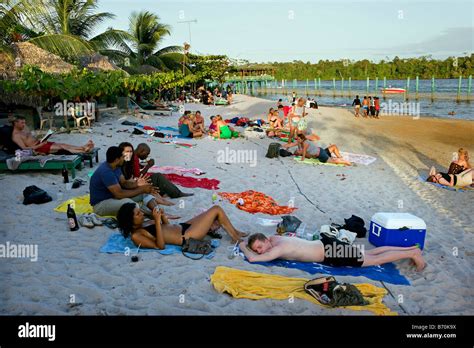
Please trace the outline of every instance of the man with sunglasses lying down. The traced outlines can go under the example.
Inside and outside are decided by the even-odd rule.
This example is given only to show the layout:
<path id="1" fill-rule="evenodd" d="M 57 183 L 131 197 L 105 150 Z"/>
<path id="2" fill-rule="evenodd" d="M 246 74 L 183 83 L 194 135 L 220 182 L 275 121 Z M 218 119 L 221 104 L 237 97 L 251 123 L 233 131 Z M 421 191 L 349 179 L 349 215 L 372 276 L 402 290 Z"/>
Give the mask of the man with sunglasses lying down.
<path id="1" fill-rule="evenodd" d="M 379 247 L 366 251 L 354 245 L 348 245 L 337 240 L 331 240 L 327 239 L 308 241 L 297 237 L 275 236 L 268 237 L 261 233 L 250 235 L 246 244 L 245 240 L 239 244 L 240 248 L 247 258 L 249 262 L 266 262 L 278 259 L 290 260 L 304 262 L 316 262 L 335 267 L 341 267 L 345 266 L 356 267 L 361 267 L 372 266 L 405 259 L 410 259 L 414 262 L 417 271 L 422 271 L 426 264 L 421 254 L 421 250 L 417 246 L 409 247 L 401 247 L 387 246 Z"/>

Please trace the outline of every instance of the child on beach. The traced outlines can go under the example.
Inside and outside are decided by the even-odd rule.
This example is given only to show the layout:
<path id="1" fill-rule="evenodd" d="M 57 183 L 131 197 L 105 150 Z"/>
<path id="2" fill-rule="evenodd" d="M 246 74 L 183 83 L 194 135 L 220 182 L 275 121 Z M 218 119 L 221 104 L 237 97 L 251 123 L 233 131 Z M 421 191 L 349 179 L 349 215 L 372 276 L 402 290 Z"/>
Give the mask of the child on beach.
<path id="1" fill-rule="evenodd" d="M 134 244 L 143 248 L 164 249 L 167 244 L 180 245 L 184 245 L 185 241 L 190 238 L 201 240 L 206 236 L 212 227 L 217 221 L 229 235 L 233 243 L 241 240 L 248 235 L 240 231 L 235 228 L 222 208 L 216 205 L 199 215 L 183 223 L 175 225 L 169 224 L 169 221 L 162 209 L 153 209 L 152 215 L 153 220 L 145 222 L 144 215 L 135 203 L 127 203 L 121 206 L 117 214 L 117 219 L 120 230 L 125 238 L 131 237 Z"/>
<path id="2" fill-rule="evenodd" d="M 364 118 L 367 118 L 369 110 L 369 103 L 367 97 L 368 96 L 364 96 L 362 103 L 362 106 L 364 114 Z"/>

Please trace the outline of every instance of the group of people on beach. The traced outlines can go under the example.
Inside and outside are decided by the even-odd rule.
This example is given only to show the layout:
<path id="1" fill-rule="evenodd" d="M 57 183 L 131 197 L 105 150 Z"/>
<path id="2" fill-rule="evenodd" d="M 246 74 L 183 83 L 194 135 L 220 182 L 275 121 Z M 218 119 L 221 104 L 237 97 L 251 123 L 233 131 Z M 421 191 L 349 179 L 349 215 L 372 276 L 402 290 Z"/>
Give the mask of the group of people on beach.
<path id="1" fill-rule="evenodd" d="M 362 102 L 357 94 L 354 100 L 353 99 L 352 106 L 354 107 L 354 111 L 355 117 L 360 117 L 360 109 L 362 108 L 364 118 L 374 118 L 378 119 L 380 112 L 380 101 L 379 97 L 375 96 L 374 97 L 370 96 L 364 96 Z"/>
<path id="2" fill-rule="evenodd" d="M 198 138 L 204 135 L 209 135 L 212 137 L 220 139 L 230 139 L 239 137 L 239 133 L 232 127 L 227 124 L 220 114 L 210 117 L 211 123 L 207 130 L 204 126 L 204 119 L 202 116 L 200 111 L 196 111 L 194 114 L 189 110 L 184 112 L 184 115 L 180 117 L 178 121 L 179 133 L 183 136 L 189 138 Z"/>

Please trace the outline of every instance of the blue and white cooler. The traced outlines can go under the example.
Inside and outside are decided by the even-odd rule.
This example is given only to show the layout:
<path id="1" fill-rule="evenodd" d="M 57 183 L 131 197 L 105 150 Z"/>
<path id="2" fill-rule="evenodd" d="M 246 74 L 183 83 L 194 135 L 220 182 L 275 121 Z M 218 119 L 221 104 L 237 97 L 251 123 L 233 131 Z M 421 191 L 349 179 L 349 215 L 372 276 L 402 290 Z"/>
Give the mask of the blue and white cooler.
<path id="1" fill-rule="evenodd" d="M 377 247 L 382 246 L 394 246 L 409 247 L 418 244 L 421 250 L 422 248 L 423 250 L 426 233 L 426 224 L 422 219 L 408 213 L 389 213 L 381 212 L 373 215 L 370 223 L 369 236 L 368 241 Z"/>

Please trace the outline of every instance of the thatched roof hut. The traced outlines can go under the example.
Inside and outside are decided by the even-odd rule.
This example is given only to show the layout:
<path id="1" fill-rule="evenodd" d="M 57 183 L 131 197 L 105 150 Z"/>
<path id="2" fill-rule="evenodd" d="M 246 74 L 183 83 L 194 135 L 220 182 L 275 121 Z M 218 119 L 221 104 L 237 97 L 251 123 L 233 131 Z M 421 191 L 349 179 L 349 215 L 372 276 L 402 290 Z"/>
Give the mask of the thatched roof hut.
<path id="1" fill-rule="evenodd" d="M 82 68 L 86 68 L 95 72 L 100 71 L 110 71 L 119 70 L 121 69 L 109 61 L 108 57 L 107 57 L 100 54 L 96 53 L 89 56 L 85 56 L 80 58 L 80 64 Z"/>
<path id="2" fill-rule="evenodd" d="M 21 66 L 26 65 L 33 65 L 38 67 L 44 72 L 57 74 L 70 72 L 74 67 L 74 66 L 64 61 L 58 56 L 43 49 L 42 49 L 35 45 L 27 42 L 21 42 L 14 44 L 14 47 L 16 59 L 20 58 Z"/>

